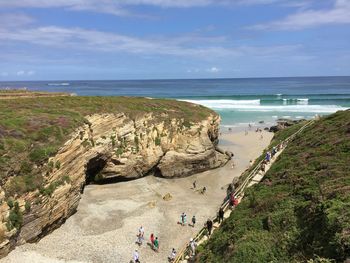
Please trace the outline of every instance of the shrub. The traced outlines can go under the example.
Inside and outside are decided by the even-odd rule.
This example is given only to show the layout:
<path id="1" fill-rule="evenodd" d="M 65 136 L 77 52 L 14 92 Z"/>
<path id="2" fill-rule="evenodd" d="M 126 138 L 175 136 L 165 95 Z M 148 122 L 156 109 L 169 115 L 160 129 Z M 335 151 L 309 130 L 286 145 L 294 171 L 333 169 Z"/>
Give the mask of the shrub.
<path id="1" fill-rule="evenodd" d="M 29 174 L 30 175 L 24 175 L 18 176 L 11 178 L 7 184 L 5 185 L 6 193 L 7 196 L 12 196 L 16 194 L 20 195 L 38 189 L 41 185 L 43 181 L 43 178 L 41 174 L 37 174 L 33 175 Z"/>
<path id="2" fill-rule="evenodd" d="M 15 201 L 14 204 L 13 208 L 10 211 L 7 224 L 6 225 L 9 231 L 13 229 L 13 228 L 20 229 L 21 225 L 22 227 L 23 220 L 23 216 L 21 211 L 20 210 L 19 205 L 17 201 Z"/>
<path id="3" fill-rule="evenodd" d="M 59 170 L 61 166 L 61 164 L 59 160 L 57 162 L 56 160 L 55 167 L 55 168 Z"/>
<path id="4" fill-rule="evenodd" d="M 160 137 L 156 137 L 155 140 L 155 145 L 160 146 L 161 144 L 161 138 Z"/>
<path id="5" fill-rule="evenodd" d="M 31 205 L 29 201 L 26 201 L 25 204 L 25 210 L 26 212 L 30 212 L 31 208 Z"/>
<path id="6" fill-rule="evenodd" d="M 32 162 L 41 163 L 45 161 L 52 155 L 57 152 L 57 148 L 52 146 L 48 146 L 46 147 L 42 147 L 36 148 L 34 149 L 30 152 L 29 157 Z"/>
<path id="7" fill-rule="evenodd" d="M 14 203 L 12 198 L 10 198 L 7 200 L 7 204 L 11 210 L 14 206 Z"/>
<path id="8" fill-rule="evenodd" d="M 53 168 L 54 166 L 54 162 L 51 160 L 50 162 L 49 160 L 48 167 Z"/>
<path id="9" fill-rule="evenodd" d="M 122 147 L 119 147 L 115 152 L 117 156 L 121 156 L 122 155 L 124 151 Z"/>
<path id="10" fill-rule="evenodd" d="M 28 161 L 24 161 L 21 163 L 20 172 L 22 174 L 28 174 L 32 172 L 32 167 L 31 163 L 27 162 Z"/>
<path id="11" fill-rule="evenodd" d="M 116 139 L 115 141 L 116 136 L 115 135 L 111 135 L 113 136 L 110 136 L 111 142 L 113 147 L 115 147 L 116 143 Z"/>
<path id="12" fill-rule="evenodd" d="M 40 187 L 39 190 L 40 194 L 44 195 L 45 196 L 49 196 L 51 197 L 54 191 L 60 186 L 70 182 L 70 180 L 69 176 L 65 175 L 66 176 L 63 176 L 59 179 L 55 181 L 50 183 L 47 187 Z"/>

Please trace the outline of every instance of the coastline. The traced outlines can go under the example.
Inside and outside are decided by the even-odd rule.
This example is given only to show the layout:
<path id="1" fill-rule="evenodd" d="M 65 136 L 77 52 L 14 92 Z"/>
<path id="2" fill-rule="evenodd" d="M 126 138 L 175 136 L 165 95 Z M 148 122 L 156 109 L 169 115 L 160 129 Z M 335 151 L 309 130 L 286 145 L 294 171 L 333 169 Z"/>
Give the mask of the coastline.
<path id="1" fill-rule="evenodd" d="M 130 260 L 132 251 L 137 247 L 135 243 L 137 230 L 141 224 L 145 227 L 145 237 L 147 242 L 151 231 L 160 238 L 160 253 L 154 253 L 145 243 L 139 248 L 141 261 L 148 262 L 164 262 L 169 254 L 172 247 L 179 249 L 197 230 L 201 228 L 207 217 L 215 214 L 225 195 L 225 186 L 246 169 L 250 161 L 258 157 L 271 140 L 273 134 L 263 131 L 263 140 L 253 128 L 246 136 L 244 131 L 234 130 L 230 133 L 222 132 L 219 146 L 226 150 L 232 151 L 235 155 L 233 159 L 235 166 L 231 168 L 232 161 L 223 167 L 190 176 L 185 178 L 167 179 L 150 176 L 128 182 L 106 185 L 90 185 L 86 188 L 76 214 L 71 217 L 58 229 L 35 244 L 28 244 L 18 247 L 0 262 L 55 262 L 125 262 Z M 176 223 L 182 212 L 186 212 L 189 221 L 194 213 L 197 218 L 198 225 L 194 228 L 187 226 L 182 227 Z M 207 193 L 202 195 L 190 188 L 196 179 L 198 187 L 206 186 Z M 172 199 L 165 202 L 162 198 L 167 193 L 171 193 Z"/>

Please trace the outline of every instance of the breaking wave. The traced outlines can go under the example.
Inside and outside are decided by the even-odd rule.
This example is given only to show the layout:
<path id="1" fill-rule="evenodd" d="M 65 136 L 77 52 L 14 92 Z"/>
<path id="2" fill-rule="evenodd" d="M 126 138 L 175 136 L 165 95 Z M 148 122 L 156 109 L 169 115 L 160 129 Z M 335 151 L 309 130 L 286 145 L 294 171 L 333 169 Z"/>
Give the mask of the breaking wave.
<path id="1" fill-rule="evenodd" d="M 346 110 L 347 108 L 342 106 L 334 105 L 308 105 L 308 99 L 294 99 L 298 103 L 290 105 L 289 104 L 277 105 L 261 105 L 259 100 L 183 100 L 185 101 L 193 103 L 202 105 L 215 110 L 232 110 L 238 112 L 294 112 L 327 113 L 331 113 L 335 112 L 339 110 Z"/>
<path id="2" fill-rule="evenodd" d="M 49 83 L 46 85 L 51 86 L 68 86 L 71 84 L 69 83 Z"/>

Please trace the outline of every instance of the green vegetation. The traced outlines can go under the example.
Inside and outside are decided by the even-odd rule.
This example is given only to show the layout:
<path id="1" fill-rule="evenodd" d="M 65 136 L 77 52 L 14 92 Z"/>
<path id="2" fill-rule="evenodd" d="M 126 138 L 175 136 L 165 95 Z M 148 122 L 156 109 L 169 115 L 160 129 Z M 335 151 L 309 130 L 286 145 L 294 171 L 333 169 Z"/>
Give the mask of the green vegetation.
<path id="1" fill-rule="evenodd" d="M 117 156 L 121 156 L 123 154 L 124 150 L 121 146 L 120 148 L 119 148 L 115 151 Z"/>
<path id="2" fill-rule="evenodd" d="M 267 173 L 262 182 L 248 190 L 242 202 L 224 223 L 220 229 L 215 232 L 209 241 L 199 248 L 198 262 L 307 262 L 311 263 L 322 262 L 343 262 L 350 254 L 350 176 L 349 172 L 350 156 L 350 110 L 333 114 L 318 121 L 306 129 L 292 141 Z M 285 138 L 294 132 L 289 129 L 276 134 L 275 140 Z"/>
<path id="3" fill-rule="evenodd" d="M 31 205 L 29 201 L 26 201 L 25 204 L 25 211 L 28 212 L 31 210 Z"/>
<path id="4" fill-rule="evenodd" d="M 41 186 L 39 189 L 40 194 L 44 195 L 45 196 L 51 196 L 56 189 L 60 186 L 70 182 L 70 180 L 69 176 L 63 176 L 63 177 L 53 182 L 52 182 L 46 187 Z"/>
<path id="5" fill-rule="evenodd" d="M 58 171 L 59 170 L 61 166 L 61 164 L 59 160 L 57 162 L 56 160 L 55 167 Z"/>
<path id="6" fill-rule="evenodd" d="M 19 205 L 17 201 L 13 202 L 11 199 L 11 202 L 10 211 L 7 223 L 6 222 L 6 226 L 9 231 L 13 229 L 14 228 L 18 229 L 22 226 L 23 220 L 23 215 L 20 209 Z"/>
<path id="7" fill-rule="evenodd" d="M 137 135 L 135 133 L 134 141 L 135 145 L 136 149 L 135 147 L 136 152 L 139 152 L 139 139 Z"/>
<path id="8" fill-rule="evenodd" d="M 115 140 L 116 136 L 115 135 L 111 135 L 113 136 L 110 136 L 111 141 L 113 148 L 116 144 L 116 141 Z"/>
<path id="9" fill-rule="evenodd" d="M 270 149 L 275 146 L 276 146 L 280 143 L 299 130 L 300 128 L 306 124 L 306 121 L 302 121 L 300 122 L 282 130 L 281 130 L 274 134 L 274 136 L 268 148 Z M 254 161 L 253 165 L 248 168 L 242 175 L 239 179 L 238 182 L 239 184 L 243 182 L 260 161 L 262 161 L 265 157 L 267 150 L 264 150 L 261 156 L 260 156 Z"/>
<path id="10" fill-rule="evenodd" d="M 159 136 L 155 138 L 155 145 L 160 146 L 161 144 L 161 139 Z"/>
<path id="11" fill-rule="evenodd" d="M 216 113 L 204 107 L 174 100 L 121 97 L 77 97 L 63 96 L 63 94 L 31 93 L 27 91 L 0 91 L 0 178 L 7 196 L 20 195 L 39 188 L 49 195 L 55 187 L 43 188 L 46 179 L 42 175 L 42 165 L 47 164 L 48 174 L 54 169 L 60 169 L 61 163 L 47 163 L 49 158 L 55 155 L 57 151 L 69 137 L 72 131 L 78 127 L 85 124 L 91 126 L 88 120 L 83 117 L 94 113 L 118 113 L 123 112 L 131 118 L 135 119 L 143 114 L 153 112 L 158 120 L 168 122 L 173 118 L 183 119 L 189 122 L 194 122 Z M 94 147 L 95 141 L 87 139 L 83 140 L 84 135 L 81 131 L 80 138 L 84 147 Z M 122 138 L 120 147 L 117 151 L 121 154 L 127 147 L 126 139 Z M 116 137 L 111 137 L 112 145 L 117 147 Z M 136 138 L 135 142 L 137 151 L 139 146 Z"/>

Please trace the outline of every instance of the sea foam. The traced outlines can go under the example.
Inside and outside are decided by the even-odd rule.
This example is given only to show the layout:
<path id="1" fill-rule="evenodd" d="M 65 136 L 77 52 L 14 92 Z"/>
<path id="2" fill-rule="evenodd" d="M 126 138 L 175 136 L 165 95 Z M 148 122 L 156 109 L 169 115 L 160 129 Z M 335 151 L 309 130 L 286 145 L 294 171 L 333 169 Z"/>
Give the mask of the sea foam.
<path id="1" fill-rule="evenodd" d="M 344 110 L 348 109 L 345 107 L 334 105 L 307 105 L 307 99 L 294 99 L 300 103 L 289 105 L 291 104 L 283 105 L 260 105 L 260 100 L 183 100 L 185 101 L 193 103 L 202 105 L 215 110 L 233 110 L 239 112 L 301 112 L 308 113 L 306 112 L 315 113 L 331 113 L 335 112 L 339 110 Z"/>

